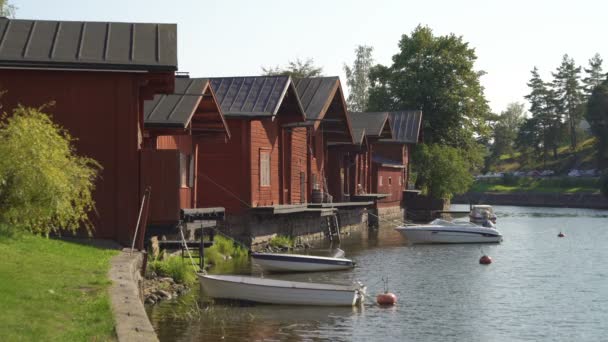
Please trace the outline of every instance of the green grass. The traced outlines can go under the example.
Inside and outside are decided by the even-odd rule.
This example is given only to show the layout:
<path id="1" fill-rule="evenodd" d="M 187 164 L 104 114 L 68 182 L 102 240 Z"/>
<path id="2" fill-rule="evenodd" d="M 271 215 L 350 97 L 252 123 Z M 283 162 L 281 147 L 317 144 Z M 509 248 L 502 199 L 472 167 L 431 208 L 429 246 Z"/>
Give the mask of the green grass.
<path id="1" fill-rule="evenodd" d="M 227 255 L 235 259 L 246 257 L 248 256 L 248 251 L 240 245 L 236 244 L 231 240 L 222 236 L 216 235 L 214 238 L 214 245 L 211 247 L 205 249 L 205 260 L 206 264 L 218 265 L 224 262 Z"/>
<path id="2" fill-rule="evenodd" d="M 506 177 L 502 179 L 482 179 L 475 181 L 469 192 L 526 192 L 549 193 L 599 193 L 599 180 L 596 178 L 581 178 L 565 177 L 543 178 L 515 177 Z"/>
<path id="3" fill-rule="evenodd" d="M 528 171 L 533 170 L 552 170 L 559 174 L 566 174 L 571 168 L 584 169 L 591 169 L 596 167 L 595 163 L 596 161 L 595 155 L 596 151 L 595 145 L 598 140 L 595 138 L 589 138 L 579 143 L 576 150 L 572 151 L 569 145 L 560 146 L 557 150 L 557 157 L 555 160 L 551 150 L 545 164 L 542 157 L 532 157 L 526 160 L 519 151 L 512 154 L 500 155 L 498 163 L 491 169 L 500 172 Z"/>
<path id="4" fill-rule="evenodd" d="M 286 246 L 290 247 L 294 247 L 295 245 L 295 239 L 291 237 L 287 236 L 278 235 L 274 237 L 269 241 L 269 245 L 274 248 Z"/>
<path id="5" fill-rule="evenodd" d="M 114 323 L 107 289 L 111 283 L 107 276 L 109 268 L 109 261 L 117 252 L 29 235 L 7 238 L 0 235 L 0 340 L 5 341 L 115 341 Z"/>
<path id="6" fill-rule="evenodd" d="M 173 278 L 175 282 L 191 286 L 197 281 L 195 270 L 190 260 L 183 258 L 180 256 L 171 256 L 163 260 L 157 260 L 151 261 L 148 265 L 149 270 L 154 272 L 158 275 Z"/>

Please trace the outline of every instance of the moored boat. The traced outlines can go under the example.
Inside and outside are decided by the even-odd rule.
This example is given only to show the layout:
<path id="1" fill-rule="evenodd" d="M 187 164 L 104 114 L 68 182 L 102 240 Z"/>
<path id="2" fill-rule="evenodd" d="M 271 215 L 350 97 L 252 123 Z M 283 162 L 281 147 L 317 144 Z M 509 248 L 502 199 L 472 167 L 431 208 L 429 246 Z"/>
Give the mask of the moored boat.
<path id="1" fill-rule="evenodd" d="M 350 269 L 354 267 L 354 262 L 343 257 L 343 251 L 340 250 L 342 257 L 326 257 L 309 255 L 293 254 L 265 253 L 251 253 L 252 260 L 264 270 L 274 272 L 306 272 L 329 271 Z"/>
<path id="2" fill-rule="evenodd" d="M 502 235 L 494 228 L 488 228 L 476 225 L 469 222 L 453 222 L 437 219 L 427 224 L 401 226 L 396 228 L 411 244 L 434 243 L 497 243 L 502 241 Z"/>
<path id="3" fill-rule="evenodd" d="M 496 224 L 497 217 L 493 210 L 492 206 L 488 205 L 472 205 L 469 216 L 471 222 L 477 224 L 483 224 L 488 220 Z"/>
<path id="4" fill-rule="evenodd" d="M 204 291 L 209 297 L 221 299 L 228 299 L 261 303 L 270 304 L 298 305 L 333 306 L 355 306 L 363 303 L 365 295 L 366 286 L 358 285 L 340 285 L 317 283 L 298 282 L 246 276 L 230 275 L 209 275 L 199 274 L 199 278 Z"/>

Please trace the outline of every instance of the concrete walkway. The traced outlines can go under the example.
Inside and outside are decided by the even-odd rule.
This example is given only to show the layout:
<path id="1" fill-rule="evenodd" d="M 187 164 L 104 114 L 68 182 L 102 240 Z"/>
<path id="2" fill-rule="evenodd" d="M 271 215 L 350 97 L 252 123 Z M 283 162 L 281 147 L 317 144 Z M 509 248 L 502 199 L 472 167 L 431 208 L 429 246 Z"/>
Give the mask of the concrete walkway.
<path id="1" fill-rule="evenodd" d="M 143 261 L 143 254 L 139 252 L 130 253 L 130 249 L 126 248 L 111 260 L 111 267 L 109 273 L 109 277 L 113 283 L 109 291 L 112 309 L 115 321 L 116 330 L 118 341 L 159 341 L 145 311 L 143 303 L 140 296 L 140 283 L 142 279 L 140 272 Z"/>

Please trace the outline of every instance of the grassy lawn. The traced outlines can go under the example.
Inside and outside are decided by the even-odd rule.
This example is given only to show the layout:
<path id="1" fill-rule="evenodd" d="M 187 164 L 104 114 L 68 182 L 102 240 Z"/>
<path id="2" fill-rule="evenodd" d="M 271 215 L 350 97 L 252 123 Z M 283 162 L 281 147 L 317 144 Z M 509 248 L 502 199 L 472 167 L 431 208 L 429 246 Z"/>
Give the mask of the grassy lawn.
<path id="1" fill-rule="evenodd" d="M 520 152 L 516 152 L 512 154 L 501 155 L 497 164 L 495 167 L 496 171 L 507 172 L 537 170 L 552 170 L 560 174 L 566 174 L 571 168 L 586 169 L 595 168 L 595 156 L 596 150 L 595 145 L 598 139 L 594 138 L 590 138 L 581 141 L 576 150 L 572 151 L 568 145 L 562 146 L 557 149 L 558 154 L 557 159 L 554 159 L 552 153 L 547 159 L 545 164 L 542 157 L 533 157 L 529 160 L 523 160 Z"/>
<path id="2" fill-rule="evenodd" d="M 475 181 L 470 190 L 472 192 L 525 192 L 548 193 L 599 193 L 599 182 L 597 178 L 578 178 L 566 177 L 544 178 L 537 178 L 519 177 L 517 178 L 493 179 L 482 179 Z"/>
<path id="3" fill-rule="evenodd" d="M 118 252 L 27 235 L 13 238 L 0 237 L 0 339 L 6 341 L 100 341 L 115 340 L 113 319 L 107 289 L 111 283 L 107 276 L 109 268 L 109 259 Z"/>

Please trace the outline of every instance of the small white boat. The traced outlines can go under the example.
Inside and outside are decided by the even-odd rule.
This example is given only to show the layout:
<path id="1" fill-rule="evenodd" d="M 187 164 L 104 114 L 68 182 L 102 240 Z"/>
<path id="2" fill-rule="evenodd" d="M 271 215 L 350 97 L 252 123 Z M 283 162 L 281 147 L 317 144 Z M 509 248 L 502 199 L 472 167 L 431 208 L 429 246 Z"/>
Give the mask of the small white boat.
<path id="1" fill-rule="evenodd" d="M 226 275 L 207 275 L 199 274 L 199 278 L 204 292 L 211 298 L 228 299 L 270 304 L 329 306 L 355 306 L 363 303 L 365 295 L 366 286 L 358 285 L 340 285 L 316 283 L 298 282 L 246 276 Z"/>
<path id="2" fill-rule="evenodd" d="M 401 226 L 396 228 L 411 244 L 432 243 L 497 243 L 502 241 L 502 235 L 494 228 L 488 228 L 476 225 L 469 222 L 453 222 L 437 219 L 428 224 Z"/>
<path id="3" fill-rule="evenodd" d="M 493 210 L 492 206 L 488 205 L 473 205 L 469 214 L 470 222 L 478 224 L 482 224 L 489 220 L 495 224 L 497 217 Z"/>
<path id="4" fill-rule="evenodd" d="M 308 272 L 329 271 L 350 269 L 354 267 L 354 261 L 344 258 L 344 252 L 340 248 L 334 257 L 326 257 L 309 255 L 293 254 L 265 253 L 251 253 L 252 260 L 264 270 L 274 272 Z"/>

